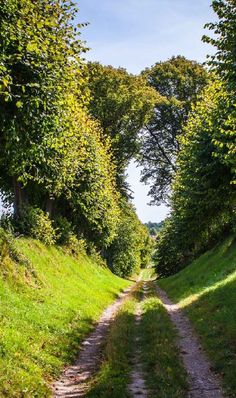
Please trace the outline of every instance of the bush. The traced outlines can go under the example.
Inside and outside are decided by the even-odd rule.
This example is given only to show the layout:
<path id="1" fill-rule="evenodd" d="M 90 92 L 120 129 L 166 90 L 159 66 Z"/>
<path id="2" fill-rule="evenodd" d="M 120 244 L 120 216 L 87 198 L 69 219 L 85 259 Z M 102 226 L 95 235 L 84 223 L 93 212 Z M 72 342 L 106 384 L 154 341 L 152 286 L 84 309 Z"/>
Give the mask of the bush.
<path id="1" fill-rule="evenodd" d="M 130 203 L 123 201 L 121 204 L 122 216 L 118 226 L 117 235 L 107 252 L 107 260 L 113 272 L 119 276 L 124 277 L 129 276 L 140 271 L 141 266 L 144 267 L 149 263 L 152 249 L 151 244 L 149 247 L 149 236 L 147 228 L 141 223 L 136 214 L 134 209 Z"/>
<path id="2" fill-rule="evenodd" d="M 70 232 L 68 235 L 66 240 L 63 245 L 65 251 L 72 255 L 76 257 L 82 254 L 86 255 L 86 242 L 83 238 L 79 239 L 77 237 L 73 232 Z"/>
<path id="3" fill-rule="evenodd" d="M 19 264 L 23 265 L 33 273 L 32 267 L 30 261 L 16 248 L 15 244 L 15 240 L 13 234 L 8 231 L 7 231 L 0 227 L 0 263 L 5 265 L 6 267 L 7 261 L 8 257 L 9 258 Z"/>
<path id="4" fill-rule="evenodd" d="M 15 233 L 14 232 L 14 222 L 13 215 L 10 213 L 4 213 L 1 215 L 0 224 L 0 228 L 1 228 L 5 231 L 11 234 Z"/>
<path id="5" fill-rule="evenodd" d="M 0 262 L 2 262 L 9 253 L 9 248 L 8 235 L 1 227 L 0 230 Z"/>
<path id="6" fill-rule="evenodd" d="M 53 227 L 52 222 L 47 214 L 43 212 L 43 210 L 39 208 L 33 207 L 26 207 L 21 210 L 21 217 L 17 221 L 17 225 L 19 232 L 30 236 L 41 241 L 47 245 L 53 245 L 56 240 L 56 231 Z"/>
<path id="7" fill-rule="evenodd" d="M 55 219 L 54 224 L 55 225 L 57 232 L 57 243 L 63 245 L 67 245 L 68 243 L 68 242 L 73 234 L 73 229 L 72 225 L 66 218 L 62 216 L 59 216 Z"/>

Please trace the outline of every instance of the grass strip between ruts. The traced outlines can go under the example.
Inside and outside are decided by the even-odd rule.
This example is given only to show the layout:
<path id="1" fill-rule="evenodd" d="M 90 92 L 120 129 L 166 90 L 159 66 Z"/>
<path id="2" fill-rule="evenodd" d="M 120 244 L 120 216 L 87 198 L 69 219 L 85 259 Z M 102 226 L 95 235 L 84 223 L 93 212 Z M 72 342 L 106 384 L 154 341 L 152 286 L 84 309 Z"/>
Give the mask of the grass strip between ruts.
<path id="1" fill-rule="evenodd" d="M 150 397 L 155 398 L 183 398 L 187 397 L 187 376 L 176 342 L 177 336 L 176 332 L 167 312 L 162 303 L 156 295 L 154 283 L 148 282 L 149 291 L 147 298 L 142 302 L 142 316 L 140 326 L 141 357 L 146 380 L 147 387 L 150 392 Z"/>

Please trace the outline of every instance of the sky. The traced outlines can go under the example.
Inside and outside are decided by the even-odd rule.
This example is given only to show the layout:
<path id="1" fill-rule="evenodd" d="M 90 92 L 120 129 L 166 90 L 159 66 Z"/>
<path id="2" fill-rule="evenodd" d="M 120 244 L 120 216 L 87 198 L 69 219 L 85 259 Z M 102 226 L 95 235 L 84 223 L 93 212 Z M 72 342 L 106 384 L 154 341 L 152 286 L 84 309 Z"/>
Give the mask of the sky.
<path id="1" fill-rule="evenodd" d="M 210 6 L 212 0 L 92 0 L 77 0 L 80 9 L 78 22 L 89 22 L 88 26 L 82 29 L 81 39 L 86 41 L 90 50 L 86 55 L 86 59 L 117 67 L 121 66 L 131 73 L 136 74 L 159 61 L 166 60 L 174 55 L 182 55 L 187 58 L 202 62 L 206 61 L 206 55 L 212 53 L 213 49 L 201 41 L 201 36 L 207 32 L 203 28 L 206 22 L 213 22 L 216 18 Z M 128 175 L 128 181 L 134 193 L 134 203 L 138 215 L 142 222 L 158 222 L 164 219 L 168 213 L 167 206 L 149 206 L 148 187 L 140 182 L 140 168 L 136 168 L 136 164 L 132 161 L 127 171 Z"/>

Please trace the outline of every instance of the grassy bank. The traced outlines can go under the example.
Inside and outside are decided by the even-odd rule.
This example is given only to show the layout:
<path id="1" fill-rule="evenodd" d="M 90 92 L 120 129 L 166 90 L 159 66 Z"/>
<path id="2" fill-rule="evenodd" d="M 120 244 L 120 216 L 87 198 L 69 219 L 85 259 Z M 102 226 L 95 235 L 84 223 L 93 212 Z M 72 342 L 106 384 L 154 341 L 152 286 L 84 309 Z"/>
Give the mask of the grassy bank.
<path id="1" fill-rule="evenodd" d="M 159 284 L 168 294 L 173 301 L 180 303 L 181 307 L 185 309 L 194 327 L 201 339 L 202 344 L 209 356 L 212 362 L 215 371 L 219 373 L 222 378 L 224 387 L 226 392 L 229 396 L 235 397 L 236 391 L 236 240 L 230 236 L 227 240 L 202 256 L 185 269 L 176 275 L 166 279 L 161 280 Z"/>
<path id="2" fill-rule="evenodd" d="M 17 264 L 5 252 L 0 266 L 0 317 L 1 321 L 0 342 L 0 397 L 45 397 L 50 396 L 48 382 L 58 375 L 60 370 L 64 364 L 70 362 L 78 350 L 81 340 L 98 318 L 104 308 L 114 300 L 119 292 L 127 286 L 127 282 L 113 275 L 109 270 L 98 265 L 86 256 L 81 256 L 78 260 L 64 253 L 61 249 L 54 247 L 48 248 L 36 241 L 29 239 L 18 239 L 15 244 L 18 250 L 29 260 Z"/>
<path id="3" fill-rule="evenodd" d="M 162 303 L 156 296 L 156 292 L 153 283 L 149 283 L 150 291 L 149 296 L 142 302 L 142 311 L 143 313 L 139 330 L 140 336 L 143 366 L 146 378 L 147 386 L 150 392 L 150 397 L 167 398 L 183 398 L 187 397 L 187 376 L 178 351 L 176 343 L 176 332 L 167 312 Z"/>

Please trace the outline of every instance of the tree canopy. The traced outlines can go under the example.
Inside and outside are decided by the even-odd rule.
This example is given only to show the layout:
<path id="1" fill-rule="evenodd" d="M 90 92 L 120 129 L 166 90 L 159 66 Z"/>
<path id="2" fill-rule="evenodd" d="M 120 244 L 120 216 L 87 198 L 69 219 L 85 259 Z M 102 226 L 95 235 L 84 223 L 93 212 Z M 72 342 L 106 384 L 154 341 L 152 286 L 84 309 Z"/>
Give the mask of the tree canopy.
<path id="1" fill-rule="evenodd" d="M 125 171 L 130 161 L 139 152 L 139 144 L 138 135 L 140 131 L 150 119 L 152 115 L 157 96 L 155 90 L 149 87 L 145 79 L 141 76 L 130 75 L 125 69 L 121 68 L 116 69 L 111 66 L 104 66 L 98 63 L 88 63 L 89 75 L 89 86 L 91 93 L 91 97 L 89 109 L 92 115 L 100 122 L 102 129 L 104 135 L 110 137 L 113 155 L 117 171 L 117 183 L 122 192 L 126 192 Z"/>
<path id="2" fill-rule="evenodd" d="M 139 156 L 140 163 L 143 167 L 142 176 L 142 181 L 151 185 L 149 193 L 152 199 L 151 204 L 159 204 L 166 201 L 169 196 L 171 183 L 174 175 L 177 169 L 176 161 L 180 148 L 180 137 L 183 133 L 183 127 L 186 122 L 193 103 L 195 103 L 198 95 L 206 84 L 208 76 L 206 70 L 197 62 L 188 60 L 181 56 L 176 56 L 167 61 L 157 63 L 152 67 L 145 70 L 142 75 L 147 81 L 157 92 L 157 99 L 154 114 L 151 120 L 145 126 L 140 135 L 141 143 L 141 152 Z"/>
<path id="3" fill-rule="evenodd" d="M 210 58 L 209 65 L 212 71 L 211 79 L 201 95 L 197 99 L 184 128 L 184 133 L 180 140 L 181 149 L 177 158 L 177 170 L 172 185 L 171 205 L 172 211 L 161 232 L 157 243 L 155 257 L 158 273 L 163 276 L 173 274 L 190 262 L 195 257 L 206 250 L 218 241 L 224 233 L 234 232 L 236 218 L 235 209 L 236 200 L 235 189 L 236 148 L 235 109 L 235 84 L 233 63 L 235 63 L 235 47 L 232 40 L 235 34 L 235 23 L 236 9 L 233 1 L 213 1 L 213 8 L 217 13 L 220 20 L 216 23 L 206 25 L 215 31 L 216 37 L 212 39 L 204 37 L 204 40 L 210 42 L 218 48 L 217 54 Z"/>
<path id="4" fill-rule="evenodd" d="M 75 253 L 77 244 L 85 238 L 88 251 L 98 250 L 106 259 L 112 251 L 113 260 L 119 256 L 117 243 L 121 238 L 134 239 L 138 246 L 132 248 L 132 260 L 126 267 L 120 259 L 114 267 L 115 272 L 124 275 L 133 271 L 135 267 L 139 267 L 148 259 L 148 233 L 137 218 L 133 209 L 129 214 L 129 228 L 124 226 L 128 211 L 122 212 L 130 206 L 126 199 L 121 199 L 121 193 L 127 194 L 125 179 L 125 169 L 133 155 L 137 150 L 137 136 L 139 131 L 148 120 L 152 112 L 156 94 L 142 77 L 130 75 L 124 70 L 85 62 L 82 57 L 86 49 L 80 38 L 81 25 L 74 26 L 78 10 L 74 3 L 66 0 L 6 0 L 0 7 L 0 167 L 0 187 L 4 200 L 14 205 L 14 228 L 21 233 L 27 233 L 44 240 L 46 244 L 69 242 Z M 129 256 L 127 246 L 123 250 L 125 257 Z"/>

